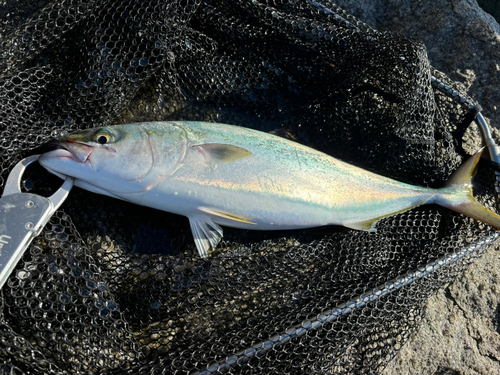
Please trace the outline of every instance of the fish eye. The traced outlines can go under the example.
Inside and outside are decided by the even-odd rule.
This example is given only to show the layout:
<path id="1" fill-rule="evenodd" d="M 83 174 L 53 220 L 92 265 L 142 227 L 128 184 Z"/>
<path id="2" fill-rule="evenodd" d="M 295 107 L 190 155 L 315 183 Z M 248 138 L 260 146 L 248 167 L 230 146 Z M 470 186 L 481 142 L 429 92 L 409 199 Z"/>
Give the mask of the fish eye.
<path id="1" fill-rule="evenodd" d="M 108 137 L 104 135 L 100 135 L 98 139 L 97 137 L 97 143 L 100 143 L 102 145 L 106 144 L 108 141 Z"/>
<path id="2" fill-rule="evenodd" d="M 108 135 L 100 134 L 102 135 L 98 135 L 96 139 L 97 143 L 98 143 L 102 145 L 107 144 L 109 140 L 109 136 Z"/>
<path id="3" fill-rule="evenodd" d="M 105 129 L 102 129 L 98 131 L 93 135 L 93 141 L 101 145 L 103 145 L 114 142 L 115 138 L 114 133 Z"/>
<path id="4" fill-rule="evenodd" d="M 115 128 L 111 129 L 105 128 L 97 128 L 90 137 L 91 141 L 101 145 L 105 145 L 118 142 L 121 139 L 123 135 L 120 129 Z"/>

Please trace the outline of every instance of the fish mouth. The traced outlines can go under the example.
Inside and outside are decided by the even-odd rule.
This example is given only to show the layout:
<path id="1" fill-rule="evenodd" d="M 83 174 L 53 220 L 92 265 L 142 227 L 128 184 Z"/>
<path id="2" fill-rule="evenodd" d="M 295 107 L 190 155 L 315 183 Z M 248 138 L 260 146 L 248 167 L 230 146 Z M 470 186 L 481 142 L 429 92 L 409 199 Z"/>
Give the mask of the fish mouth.
<path id="1" fill-rule="evenodd" d="M 72 141 L 67 141 L 63 142 L 50 142 L 49 147 L 53 148 L 52 155 L 61 158 L 68 158 L 72 159 L 81 163 L 86 163 L 88 160 L 92 152 L 92 147 L 86 144 L 78 142 Z"/>

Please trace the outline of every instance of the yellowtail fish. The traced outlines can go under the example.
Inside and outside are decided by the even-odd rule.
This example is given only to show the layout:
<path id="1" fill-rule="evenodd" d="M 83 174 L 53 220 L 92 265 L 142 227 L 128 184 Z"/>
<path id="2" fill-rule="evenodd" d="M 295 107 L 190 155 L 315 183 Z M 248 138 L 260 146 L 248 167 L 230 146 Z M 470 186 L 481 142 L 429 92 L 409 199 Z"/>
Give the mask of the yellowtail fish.
<path id="1" fill-rule="evenodd" d="M 471 194 L 471 174 L 480 157 L 481 150 L 462 165 L 441 189 L 413 186 L 378 175 L 346 163 L 303 145 L 270 134 L 231 125 L 197 122 L 152 122 L 96 128 L 74 132 L 55 142 L 57 149 L 44 154 L 38 159 L 41 165 L 61 178 L 74 177 L 76 186 L 97 193 L 188 217 L 200 257 L 206 257 L 222 238 L 223 232 L 219 225 L 256 230 L 276 230 L 306 228 L 327 225 L 342 225 L 353 229 L 373 231 L 376 221 L 420 205 L 434 203 L 500 228 L 500 216 L 484 207 Z"/>

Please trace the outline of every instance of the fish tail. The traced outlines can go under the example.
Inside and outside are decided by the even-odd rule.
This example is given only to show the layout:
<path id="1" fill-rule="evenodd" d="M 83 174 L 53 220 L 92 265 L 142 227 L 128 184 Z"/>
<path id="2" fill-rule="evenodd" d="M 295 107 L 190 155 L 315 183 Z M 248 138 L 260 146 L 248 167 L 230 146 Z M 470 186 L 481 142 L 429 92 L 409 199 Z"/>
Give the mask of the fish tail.
<path id="1" fill-rule="evenodd" d="M 484 148 L 483 148 L 467 160 L 450 178 L 446 183 L 445 187 L 440 190 L 444 193 L 436 200 L 438 204 L 492 226 L 500 230 L 500 215 L 486 208 L 473 197 L 471 179 L 475 173 L 476 167 Z"/>

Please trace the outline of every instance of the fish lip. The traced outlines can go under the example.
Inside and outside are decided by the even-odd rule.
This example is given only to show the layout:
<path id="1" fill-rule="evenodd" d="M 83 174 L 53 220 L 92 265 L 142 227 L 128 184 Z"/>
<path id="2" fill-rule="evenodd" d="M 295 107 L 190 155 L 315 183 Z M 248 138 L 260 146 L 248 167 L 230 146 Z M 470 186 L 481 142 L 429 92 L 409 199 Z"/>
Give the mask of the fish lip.
<path id="1" fill-rule="evenodd" d="M 49 143 L 49 147 L 53 148 L 55 151 L 60 150 L 55 156 L 62 158 L 70 158 L 81 163 L 86 163 L 92 153 L 93 148 L 87 144 L 75 141 L 66 141 L 62 142 L 53 142 Z"/>

